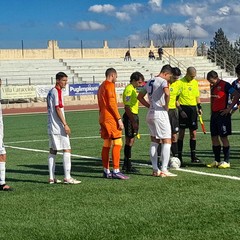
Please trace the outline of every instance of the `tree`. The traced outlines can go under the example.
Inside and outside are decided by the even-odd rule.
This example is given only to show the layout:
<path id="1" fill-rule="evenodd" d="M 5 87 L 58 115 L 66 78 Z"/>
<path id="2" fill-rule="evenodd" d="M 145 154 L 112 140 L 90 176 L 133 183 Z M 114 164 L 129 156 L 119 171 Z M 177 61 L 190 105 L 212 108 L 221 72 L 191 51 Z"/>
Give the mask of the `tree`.
<path id="1" fill-rule="evenodd" d="M 165 31 L 157 36 L 157 42 L 159 42 L 159 45 L 163 47 L 170 47 L 174 48 L 176 46 L 181 44 L 183 40 L 183 37 L 175 33 L 172 27 L 171 26 L 167 26 L 166 31 Z"/>
<path id="2" fill-rule="evenodd" d="M 227 70 L 225 71 L 228 71 L 233 74 L 233 70 L 236 63 L 235 64 L 236 55 L 234 46 L 232 45 L 224 33 L 224 32 L 221 27 L 216 33 L 215 31 L 215 37 L 214 37 L 212 42 L 210 42 L 210 48 L 208 53 L 209 59 L 210 57 L 214 63 L 215 61 L 217 65 L 222 66 L 220 67 Z"/>

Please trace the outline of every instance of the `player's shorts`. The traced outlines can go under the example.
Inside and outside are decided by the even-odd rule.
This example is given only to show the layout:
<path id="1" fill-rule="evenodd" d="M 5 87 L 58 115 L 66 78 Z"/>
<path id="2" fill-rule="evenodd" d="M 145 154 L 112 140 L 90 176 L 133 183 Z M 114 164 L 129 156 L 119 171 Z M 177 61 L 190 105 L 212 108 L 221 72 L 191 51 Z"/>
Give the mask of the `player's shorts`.
<path id="1" fill-rule="evenodd" d="M 6 150 L 4 145 L 3 140 L 4 139 L 0 138 L 0 155 L 5 155 L 6 154 Z"/>
<path id="2" fill-rule="evenodd" d="M 123 120 L 125 132 L 125 136 L 130 138 L 134 138 L 138 133 L 138 129 L 134 129 L 130 120 L 127 114 L 125 112 L 123 115 Z M 139 118 L 137 114 L 133 114 L 134 119 L 135 123 L 137 123 L 139 126 Z"/>
<path id="3" fill-rule="evenodd" d="M 225 137 L 232 134 L 231 118 L 231 114 L 226 115 L 222 116 L 220 113 L 221 112 L 213 112 L 211 116 L 210 123 L 210 128 L 211 136 L 218 136 Z"/>
<path id="4" fill-rule="evenodd" d="M 3 130 L 3 126 L 2 119 L 0 119 L 0 155 L 5 155 L 6 154 L 6 150 L 3 142 L 3 134 L 4 136 Z"/>
<path id="5" fill-rule="evenodd" d="M 100 123 L 101 129 L 101 138 L 106 139 L 114 139 L 121 138 L 122 136 L 122 130 L 119 130 L 118 128 L 118 124 L 116 120 L 112 119 L 108 119 L 108 120 L 102 123 Z"/>
<path id="6" fill-rule="evenodd" d="M 191 106 L 181 105 L 182 110 L 187 114 L 187 118 L 182 118 L 181 114 L 179 112 L 179 125 L 180 129 L 183 129 L 188 128 L 192 130 L 194 130 L 198 129 L 198 124 L 197 119 L 198 121 L 198 115 L 196 106 Z"/>
<path id="7" fill-rule="evenodd" d="M 167 111 L 159 111 L 157 115 L 159 116 L 157 117 L 152 115 L 148 113 L 147 116 L 147 122 L 149 129 L 150 134 L 152 137 L 156 137 L 156 139 L 171 139 L 171 128 L 168 113 Z"/>
<path id="8" fill-rule="evenodd" d="M 62 136 L 64 135 L 56 134 L 49 134 L 49 148 L 52 148 L 54 150 L 66 150 L 71 149 L 71 147 L 69 137 L 68 135 Z"/>
<path id="9" fill-rule="evenodd" d="M 168 113 L 171 127 L 172 134 L 175 134 L 179 132 L 179 119 L 178 110 L 176 109 L 169 109 Z"/>

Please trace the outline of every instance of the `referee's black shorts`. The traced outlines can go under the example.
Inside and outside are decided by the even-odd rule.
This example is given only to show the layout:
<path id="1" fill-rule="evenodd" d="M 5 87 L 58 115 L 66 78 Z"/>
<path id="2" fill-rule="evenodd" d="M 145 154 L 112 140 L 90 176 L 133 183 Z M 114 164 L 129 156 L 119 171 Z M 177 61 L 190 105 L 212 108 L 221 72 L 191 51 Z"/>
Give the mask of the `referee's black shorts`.
<path id="1" fill-rule="evenodd" d="M 169 109 L 168 113 L 171 127 L 172 134 L 175 134 L 179 132 L 179 117 L 178 110 L 176 109 Z"/>
<path id="2" fill-rule="evenodd" d="M 232 134 L 231 118 L 231 114 L 225 115 L 223 116 L 219 113 L 221 112 L 212 112 L 211 118 L 210 121 L 210 128 L 211 136 L 216 136 L 225 137 Z"/>
<path id="3" fill-rule="evenodd" d="M 193 106 L 181 105 L 181 109 L 187 114 L 187 118 L 182 118 L 181 113 L 179 113 L 179 125 L 180 129 L 184 129 L 188 128 L 192 130 L 194 130 L 198 129 L 198 121 L 197 123 L 198 115 L 196 106 Z"/>
<path id="4" fill-rule="evenodd" d="M 125 132 L 125 136 L 130 138 L 134 138 L 138 133 L 138 129 L 133 129 L 133 128 L 132 124 L 127 114 L 125 112 L 123 115 L 123 121 Z M 134 118 L 134 120 L 139 126 L 139 118 L 137 114 L 133 114 Z"/>

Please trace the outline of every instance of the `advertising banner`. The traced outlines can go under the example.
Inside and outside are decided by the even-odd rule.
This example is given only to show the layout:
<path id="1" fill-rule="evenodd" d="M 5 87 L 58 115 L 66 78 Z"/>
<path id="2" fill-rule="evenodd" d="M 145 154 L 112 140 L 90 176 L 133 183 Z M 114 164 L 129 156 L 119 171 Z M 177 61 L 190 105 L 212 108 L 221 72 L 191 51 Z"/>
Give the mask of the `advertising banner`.
<path id="1" fill-rule="evenodd" d="M 99 87 L 99 83 L 91 83 L 87 84 L 69 84 L 69 96 L 73 96 L 88 95 L 96 95 Z"/>
<path id="2" fill-rule="evenodd" d="M 36 88 L 36 97 L 39 98 L 46 98 L 48 93 L 54 86 L 55 85 L 37 85 Z M 69 96 L 68 86 L 68 84 L 64 90 L 63 88 L 63 95 L 65 96 Z"/>
<path id="3" fill-rule="evenodd" d="M 20 99 L 31 98 L 35 98 L 36 96 L 36 86 L 2 86 L 1 89 L 1 99 Z"/>

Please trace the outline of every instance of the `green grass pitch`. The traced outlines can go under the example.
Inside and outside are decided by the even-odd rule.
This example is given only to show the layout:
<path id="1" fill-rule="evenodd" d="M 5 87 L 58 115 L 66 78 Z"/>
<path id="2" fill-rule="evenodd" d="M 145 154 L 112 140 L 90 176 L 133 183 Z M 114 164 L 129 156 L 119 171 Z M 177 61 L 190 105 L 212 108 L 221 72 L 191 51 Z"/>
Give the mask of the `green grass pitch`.
<path id="1" fill-rule="evenodd" d="M 1 222 L 0 239 L 8 240 L 57 239 L 134 239 L 138 240 L 149 239 L 163 240 L 208 239 L 239 239 L 240 232 L 239 223 L 240 213 L 239 206 L 240 198 L 239 189 L 240 181 L 179 171 L 172 171 L 179 176 L 175 178 L 155 178 L 151 176 L 152 171 L 149 166 L 136 165 L 141 173 L 137 175 L 130 175 L 130 180 L 126 181 L 103 179 L 102 174 L 101 161 L 93 159 L 100 157 L 102 142 L 99 136 L 98 111 L 66 112 L 67 120 L 72 130 L 71 141 L 73 155 L 72 160 L 72 176 L 83 181 L 80 185 L 47 184 L 48 178 L 47 158 L 48 154 L 47 118 L 46 114 L 36 114 L 4 116 L 5 132 L 5 144 L 7 148 L 7 182 L 14 188 L 14 192 L 1 192 Z M 207 169 L 204 165 L 194 166 L 190 164 L 189 143 L 189 134 L 185 135 L 184 148 L 184 160 L 188 165 L 185 169 L 201 172 L 240 177 L 239 151 L 240 147 L 239 113 L 237 111 L 233 116 L 233 134 L 230 138 L 231 148 L 231 169 Z M 133 163 L 149 164 L 149 146 L 150 140 L 145 120 L 146 109 L 140 108 L 140 115 L 141 125 L 140 129 L 141 139 L 136 139 L 132 152 Z M 199 129 L 197 137 L 197 155 L 206 163 L 212 162 L 213 158 L 209 133 L 205 135 Z M 209 104 L 203 104 L 204 119 L 207 130 L 209 132 Z M 57 155 L 57 178 L 63 179 L 61 155 Z M 88 158 L 79 156 L 93 157 Z"/>

